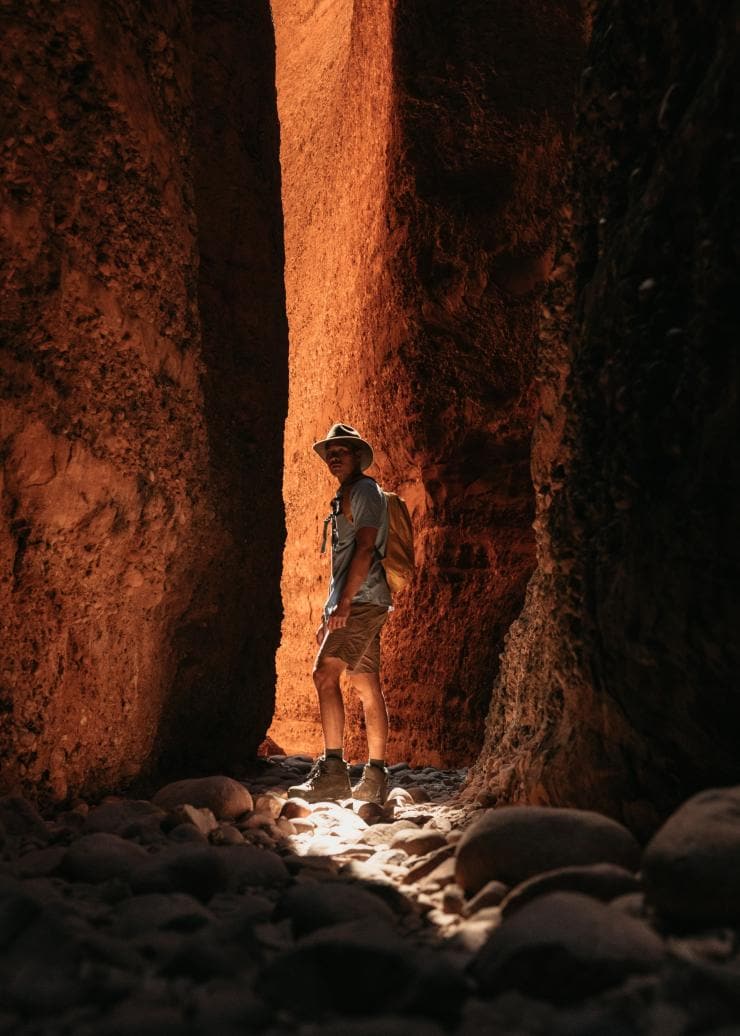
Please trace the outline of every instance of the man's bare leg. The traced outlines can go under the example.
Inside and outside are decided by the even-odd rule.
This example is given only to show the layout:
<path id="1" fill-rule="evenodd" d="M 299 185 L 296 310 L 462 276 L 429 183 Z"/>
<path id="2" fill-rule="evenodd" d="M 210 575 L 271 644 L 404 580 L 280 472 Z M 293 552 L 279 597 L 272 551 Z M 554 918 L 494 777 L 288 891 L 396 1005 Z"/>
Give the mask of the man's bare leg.
<path id="1" fill-rule="evenodd" d="M 388 715 L 385 701 L 381 689 L 379 675 L 375 673 L 350 673 L 351 685 L 360 698 L 364 710 L 369 759 L 384 760 L 388 736 Z"/>
<path id="2" fill-rule="evenodd" d="M 342 757 L 342 750 L 344 719 L 344 708 L 340 685 L 340 677 L 347 664 L 340 659 L 331 657 L 323 657 L 318 662 L 314 670 L 313 676 L 318 695 L 325 746 L 325 754 L 318 758 L 305 781 L 288 789 L 288 796 L 303 798 L 310 802 L 329 800 L 337 801 L 351 797 L 351 789 L 348 767 Z"/>
<path id="3" fill-rule="evenodd" d="M 313 677 L 318 696 L 325 748 L 343 748 L 344 706 L 340 684 L 340 677 L 347 664 L 343 660 L 329 656 L 324 656 L 314 670 Z"/>

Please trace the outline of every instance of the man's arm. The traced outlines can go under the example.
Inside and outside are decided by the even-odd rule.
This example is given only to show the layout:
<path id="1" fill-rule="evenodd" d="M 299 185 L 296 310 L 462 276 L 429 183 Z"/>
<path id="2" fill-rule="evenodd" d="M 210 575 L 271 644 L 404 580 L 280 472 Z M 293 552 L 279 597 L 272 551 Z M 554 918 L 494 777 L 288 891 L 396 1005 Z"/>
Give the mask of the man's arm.
<path id="1" fill-rule="evenodd" d="M 351 601 L 366 579 L 370 569 L 373 557 L 378 528 L 365 526 L 356 530 L 355 538 L 355 548 L 350 563 L 343 591 L 335 611 L 329 616 L 327 624 L 329 630 L 339 629 L 345 626 L 349 615 Z"/>

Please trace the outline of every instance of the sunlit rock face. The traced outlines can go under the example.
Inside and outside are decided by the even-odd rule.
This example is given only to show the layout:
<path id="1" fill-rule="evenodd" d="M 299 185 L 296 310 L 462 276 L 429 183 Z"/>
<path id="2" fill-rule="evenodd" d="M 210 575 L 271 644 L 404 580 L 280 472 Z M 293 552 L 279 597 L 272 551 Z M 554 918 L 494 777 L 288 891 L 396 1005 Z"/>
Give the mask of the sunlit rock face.
<path id="1" fill-rule="evenodd" d="M 543 352 L 544 410 L 536 432 L 533 460 L 538 503 L 538 566 L 522 617 L 512 628 L 488 719 L 485 747 L 470 788 L 503 801 L 534 801 L 597 807 L 621 816 L 638 831 L 696 787 L 738 781 L 738 668 L 738 438 L 736 326 L 738 119 L 733 15 L 721 5 L 700 4 L 694 17 L 671 5 L 601 4 L 582 86 L 575 165 L 577 268 L 574 322 L 567 349 L 555 334 Z"/>
<path id="2" fill-rule="evenodd" d="M 280 609 L 277 591 L 283 530 L 280 500 L 281 436 L 285 405 L 286 332 L 280 281 L 282 259 L 272 33 L 268 4 L 218 4 L 218 25 L 211 20 L 212 4 L 103 5 L 81 1 L 69 4 L 26 3 L 22 22 L 4 21 L 2 42 L 3 180 L 1 435 L 3 457 L 0 580 L 3 787 L 31 784 L 38 793 L 55 795 L 116 785 L 160 758 L 169 764 L 208 765 L 217 746 L 220 761 L 254 750 L 269 720 Z"/>
<path id="3" fill-rule="evenodd" d="M 412 590 L 399 597 L 385 635 L 384 682 L 391 714 L 390 757 L 418 763 L 465 763 L 475 759 L 504 632 L 518 612 L 534 561 L 529 443 L 535 403 L 531 390 L 542 287 L 550 274 L 574 87 L 584 34 L 577 3 L 511 4 L 469 1 L 459 3 L 274 0 L 286 239 L 286 284 L 291 340 L 290 405 L 286 430 L 285 492 L 288 534 L 283 580 L 284 622 L 273 738 L 288 750 L 317 750 L 322 742 L 310 672 L 329 564 L 318 557 L 320 525 L 335 487 L 309 447 L 337 419 L 357 425 L 376 447 L 375 477 L 404 496 L 411 508 L 417 535 L 418 578 Z M 356 702 L 349 699 L 347 755 L 360 758 L 366 750 Z"/>

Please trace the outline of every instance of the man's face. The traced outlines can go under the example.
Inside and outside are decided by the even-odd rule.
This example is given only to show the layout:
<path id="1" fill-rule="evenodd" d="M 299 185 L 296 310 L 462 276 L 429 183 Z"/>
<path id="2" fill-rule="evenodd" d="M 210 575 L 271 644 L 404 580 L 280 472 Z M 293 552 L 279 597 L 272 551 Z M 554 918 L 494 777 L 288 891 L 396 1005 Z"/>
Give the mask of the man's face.
<path id="1" fill-rule="evenodd" d="M 338 481 L 343 482 L 358 470 L 360 461 L 359 452 L 350 447 L 340 444 L 327 446 L 325 453 L 325 460 L 331 473 Z"/>

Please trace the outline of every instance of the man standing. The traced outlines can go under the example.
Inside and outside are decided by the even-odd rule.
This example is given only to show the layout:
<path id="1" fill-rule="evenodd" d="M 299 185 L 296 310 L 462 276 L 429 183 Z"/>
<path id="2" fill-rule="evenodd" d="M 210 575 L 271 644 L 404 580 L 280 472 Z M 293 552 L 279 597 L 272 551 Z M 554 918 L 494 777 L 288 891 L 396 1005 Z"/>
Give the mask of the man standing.
<path id="1" fill-rule="evenodd" d="M 387 504 L 383 493 L 374 480 L 362 474 L 373 462 L 373 449 L 352 426 L 336 423 L 314 447 L 340 485 L 332 504 L 332 562 L 329 595 L 324 606 L 323 621 L 316 634 L 319 647 L 313 673 L 320 709 L 325 748 L 304 783 L 290 788 L 288 794 L 312 801 L 353 797 L 382 804 L 386 798 L 388 782 L 385 754 L 388 731 L 387 711 L 380 684 L 380 633 L 391 607 L 391 597 L 381 559 L 385 552 L 388 530 Z M 347 668 L 352 689 L 359 695 L 364 713 L 370 758 L 357 785 L 350 787 L 347 763 L 343 760 L 344 707 L 339 678 Z"/>

